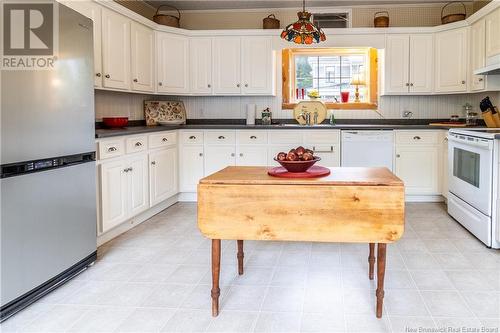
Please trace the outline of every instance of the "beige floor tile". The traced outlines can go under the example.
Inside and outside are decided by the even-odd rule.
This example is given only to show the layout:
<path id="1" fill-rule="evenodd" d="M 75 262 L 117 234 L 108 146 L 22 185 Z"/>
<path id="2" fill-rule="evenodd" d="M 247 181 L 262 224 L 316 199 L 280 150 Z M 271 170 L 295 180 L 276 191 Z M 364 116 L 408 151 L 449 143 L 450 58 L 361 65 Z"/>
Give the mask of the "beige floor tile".
<path id="1" fill-rule="evenodd" d="M 420 292 L 413 290 L 400 290 L 394 289 L 394 290 L 385 291 L 384 304 L 387 310 L 387 315 L 402 316 L 428 316 L 430 315 L 420 294 Z"/>
<path id="2" fill-rule="evenodd" d="M 86 332 L 105 333 L 112 332 L 121 325 L 121 323 L 133 312 L 133 308 L 104 307 L 95 307 L 88 311 L 67 330 L 67 332 Z"/>
<path id="3" fill-rule="evenodd" d="M 304 289 L 302 288 L 271 287 L 270 287 L 266 293 L 262 307 L 262 311 L 281 312 L 297 312 L 302 311 L 304 299 Z"/>
<path id="4" fill-rule="evenodd" d="M 399 333 L 408 333 L 409 331 L 416 332 L 431 332 L 432 329 L 436 327 L 434 321 L 430 316 L 426 317 L 415 317 L 393 316 L 389 316 L 389 321 L 391 325 L 392 332 Z"/>
<path id="5" fill-rule="evenodd" d="M 187 296 L 195 287 L 194 285 L 172 284 L 159 284 L 147 298 L 142 302 L 141 306 L 146 307 L 159 307 L 176 308 L 185 300 Z"/>
<path id="6" fill-rule="evenodd" d="M 331 313 L 304 313 L 302 317 L 301 328 L 301 332 L 345 332 L 346 328 L 343 312 L 333 312 Z"/>
<path id="7" fill-rule="evenodd" d="M 389 323 L 386 317 L 379 319 L 372 315 L 346 315 L 346 320 L 347 332 L 358 332 L 362 333 L 381 332 L 389 332 L 390 328 Z"/>
<path id="8" fill-rule="evenodd" d="M 229 311 L 222 311 L 218 317 L 213 318 L 206 332 L 251 332 L 253 328 L 258 316 L 258 312 L 251 312 Z"/>
<path id="9" fill-rule="evenodd" d="M 469 307 L 477 317 L 492 318 L 500 318 L 500 293 L 494 292 L 477 292 L 462 292 L 462 296 L 464 297 L 465 301 Z"/>
<path id="10" fill-rule="evenodd" d="M 221 309 L 224 310 L 252 311 L 259 311 L 262 305 L 262 303 L 267 291 L 267 287 L 263 286 L 231 286 L 224 301 L 221 304 Z"/>
<path id="11" fill-rule="evenodd" d="M 265 333 L 295 333 L 300 331 L 301 318 L 301 314 L 298 312 L 260 312 L 257 322 L 255 326 L 254 332 Z"/>
<path id="12" fill-rule="evenodd" d="M 141 308 L 137 308 L 126 318 L 116 330 L 115 332 L 158 332 L 175 313 L 175 309 L 167 309 Z"/>
<path id="13" fill-rule="evenodd" d="M 37 320 L 33 322 L 28 326 L 24 327 L 23 331 L 28 332 L 64 332 L 70 328 L 73 324 L 87 312 L 89 311 L 89 307 L 69 305 L 56 305 L 48 311 Z"/>
<path id="14" fill-rule="evenodd" d="M 303 308 L 303 312 L 308 313 L 327 313 L 331 314 L 342 313 L 344 312 L 342 296 L 342 292 L 340 288 L 335 288 L 334 286 L 329 288 L 325 287 L 319 288 L 313 286 L 309 286 L 305 291 L 304 304 Z"/>
<path id="15" fill-rule="evenodd" d="M 192 310 L 180 309 L 168 320 L 166 324 L 162 327 L 161 332 L 202 332 L 206 330 L 212 319 L 210 309 L 202 310 Z"/>
<path id="16" fill-rule="evenodd" d="M 415 271 L 410 271 L 410 273 L 417 286 L 421 290 L 454 290 L 455 288 L 454 286 L 448 278 L 444 271 L 440 270 L 417 270 Z"/>
<path id="17" fill-rule="evenodd" d="M 458 292 L 454 291 L 423 291 L 422 295 L 431 315 L 435 317 L 472 317 L 473 313 L 469 309 Z"/>

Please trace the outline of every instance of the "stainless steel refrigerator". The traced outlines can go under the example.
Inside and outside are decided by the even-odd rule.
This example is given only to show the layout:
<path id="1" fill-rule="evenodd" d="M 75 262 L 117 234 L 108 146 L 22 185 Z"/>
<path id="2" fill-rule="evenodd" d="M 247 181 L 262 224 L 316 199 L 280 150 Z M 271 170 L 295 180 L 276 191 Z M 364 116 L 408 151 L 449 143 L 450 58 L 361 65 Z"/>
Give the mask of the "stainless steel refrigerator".
<path id="1" fill-rule="evenodd" d="M 96 201 L 95 150 L 92 21 L 72 10 L 54 2 L 59 11 L 59 46 L 58 57 L 53 70 L 35 70 L 1 71 L 1 218 L 0 223 L 1 245 L 1 320 L 5 319 L 66 281 L 96 260 Z"/>

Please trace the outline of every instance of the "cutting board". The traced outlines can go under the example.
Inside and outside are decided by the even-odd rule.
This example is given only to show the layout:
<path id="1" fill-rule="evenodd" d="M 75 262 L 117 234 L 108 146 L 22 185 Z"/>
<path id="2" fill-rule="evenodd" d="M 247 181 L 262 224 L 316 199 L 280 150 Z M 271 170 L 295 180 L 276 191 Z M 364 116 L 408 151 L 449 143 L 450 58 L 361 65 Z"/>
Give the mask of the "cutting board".
<path id="1" fill-rule="evenodd" d="M 436 126 L 453 127 L 464 127 L 468 126 L 464 123 L 462 122 L 438 122 L 436 123 L 430 123 L 429 126 Z"/>
<path id="2" fill-rule="evenodd" d="M 305 119 L 299 115 L 309 113 L 310 113 L 310 118 L 312 124 L 314 120 L 314 115 L 316 112 L 318 116 L 317 119 L 317 123 L 320 124 L 326 119 L 327 115 L 327 109 L 324 103 L 320 101 L 300 101 L 294 108 L 294 117 L 301 125 L 305 125 L 306 123 Z"/>

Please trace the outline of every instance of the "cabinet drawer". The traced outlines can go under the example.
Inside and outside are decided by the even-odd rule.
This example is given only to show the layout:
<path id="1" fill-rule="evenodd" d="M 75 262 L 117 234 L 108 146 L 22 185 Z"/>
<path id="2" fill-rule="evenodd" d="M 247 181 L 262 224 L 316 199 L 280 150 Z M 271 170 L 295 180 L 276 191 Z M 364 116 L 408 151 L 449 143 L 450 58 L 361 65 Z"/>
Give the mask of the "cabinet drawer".
<path id="1" fill-rule="evenodd" d="M 168 146 L 175 145 L 176 143 L 176 132 L 162 132 L 158 134 L 151 134 L 149 137 L 149 147 L 151 148 L 155 148 Z"/>
<path id="2" fill-rule="evenodd" d="M 204 140 L 204 136 L 202 131 L 184 131 L 179 135 L 181 135 L 181 139 L 180 139 L 183 144 L 203 144 Z"/>
<path id="3" fill-rule="evenodd" d="M 307 143 L 312 144 L 318 143 L 319 144 L 335 144 L 339 143 L 340 139 L 340 131 L 336 130 L 335 131 L 325 130 L 317 130 L 313 131 L 308 131 L 304 132 L 304 141 L 307 145 Z"/>
<path id="4" fill-rule="evenodd" d="M 243 131 L 238 131 L 237 134 L 237 138 L 238 144 L 266 144 L 268 139 L 266 131 L 249 131 L 245 130 Z"/>
<path id="5" fill-rule="evenodd" d="M 209 131 L 205 132 L 206 139 L 206 143 L 209 144 L 235 144 L 235 132 L 233 131 Z"/>
<path id="6" fill-rule="evenodd" d="M 439 132 L 437 131 L 427 130 L 429 131 L 396 131 L 395 134 L 396 144 L 412 144 L 410 145 L 418 144 L 422 144 L 426 145 L 433 144 L 438 144 L 439 140 Z"/>
<path id="7" fill-rule="evenodd" d="M 100 141 L 99 141 L 98 145 L 99 153 L 99 159 L 105 159 L 120 156 L 124 154 L 125 152 L 124 138 L 119 138 L 117 139 L 108 139 Z"/>
<path id="8" fill-rule="evenodd" d="M 126 152 L 127 154 L 144 151 L 147 150 L 147 145 L 148 139 L 147 141 L 147 136 L 138 136 L 136 137 L 132 137 L 126 138 Z"/>
<path id="9" fill-rule="evenodd" d="M 288 130 L 275 130 L 269 132 L 269 143 L 272 144 L 300 144 L 302 143 L 302 139 L 303 137 L 302 132 L 298 131 Z"/>

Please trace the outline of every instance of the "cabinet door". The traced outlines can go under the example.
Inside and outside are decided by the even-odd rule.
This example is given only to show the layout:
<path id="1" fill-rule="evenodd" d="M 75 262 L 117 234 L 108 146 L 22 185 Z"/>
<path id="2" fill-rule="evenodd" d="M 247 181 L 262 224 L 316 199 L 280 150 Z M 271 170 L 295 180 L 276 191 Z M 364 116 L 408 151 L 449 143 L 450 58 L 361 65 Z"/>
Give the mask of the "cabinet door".
<path id="1" fill-rule="evenodd" d="M 153 30 L 135 22 L 132 22 L 131 29 L 131 66 L 132 90 L 150 92 L 154 92 L 154 35 Z"/>
<path id="2" fill-rule="evenodd" d="M 102 41 L 103 71 L 104 75 L 103 82 L 103 86 L 107 88 L 126 89 L 130 89 L 130 20 L 126 17 L 104 8 L 102 10 Z"/>
<path id="3" fill-rule="evenodd" d="M 241 166 L 267 166 L 268 155 L 267 146 L 239 146 L 236 158 L 236 165 Z"/>
<path id="4" fill-rule="evenodd" d="M 441 32 L 435 34 L 435 82 L 436 92 L 463 92 L 467 91 L 467 42 L 467 28 L 461 28 L 453 30 Z"/>
<path id="5" fill-rule="evenodd" d="M 102 87 L 102 54 L 101 47 L 102 29 L 101 6 L 93 2 L 89 1 L 64 1 L 63 4 L 73 9 L 83 15 L 89 18 L 93 21 L 93 35 L 94 57 L 94 87 Z"/>
<path id="6" fill-rule="evenodd" d="M 177 151 L 175 147 L 150 153 L 149 157 L 150 161 L 150 198 L 151 206 L 155 205 L 177 193 Z"/>
<path id="7" fill-rule="evenodd" d="M 409 77 L 410 87 L 409 91 L 413 93 L 432 93 L 433 83 L 433 60 L 434 56 L 433 49 L 433 34 L 422 34 L 420 35 L 410 35 L 410 57 L 409 66 L 410 64 Z"/>
<path id="8" fill-rule="evenodd" d="M 439 147 L 435 146 L 396 146 L 395 174 L 404 181 L 405 185 L 406 194 L 421 195 L 440 194 L 439 181 L 440 167 L 439 158 Z"/>
<path id="9" fill-rule="evenodd" d="M 388 35 L 386 41 L 385 77 L 384 87 L 386 93 L 407 93 L 409 88 L 409 35 Z"/>
<path id="10" fill-rule="evenodd" d="M 158 80 L 157 92 L 174 93 L 186 93 L 188 89 L 188 41 L 187 37 L 179 36 L 166 33 L 158 32 L 157 44 Z"/>
<path id="11" fill-rule="evenodd" d="M 149 208 L 149 188 L 148 165 L 148 158 L 147 154 L 133 156 L 127 160 L 127 169 L 130 170 L 126 173 L 128 177 L 129 215 L 134 216 L 143 211 Z"/>
<path id="12" fill-rule="evenodd" d="M 273 79 L 275 76 L 273 65 L 273 58 L 272 41 L 271 37 L 248 37 L 241 40 L 242 60 L 242 91 L 244 94 L 255 95 L 274 95 L 274 86 Z"/>
<path id="13" fill-rule="evenodd" d="M 210 175 L 228 166 L 235 166 L 235 146 L 208 145 L 205 148 L 205 157 L 204 161 L 205 165 L 204 169 L 205 171 L 205 176 Z"/>
<path id="14" fill-rule="evenodd" d="M 442 164 L 440 177 L 441 181 L 441 193 L 446 199 L 448 196 L 448 187 L 449 189 L 448 180 L 448 131 L 447 131 L 443 133 L 442 140 L 442 148 L 441 153 L 442 159 L 441 157 Z"/>
<path id="15" fill-rule="evenodd" d="M 181 147 L 180 154 L 180 165 L 183 167 L 179 169 L 180 179 L 180 192 L 197 192 L 197 185 L 199 181 L 204 175 L 204 161 L 203 146 L 199 145 L 189 146 L 185 146 Z"/>
<path id="16" fill-rule="evenodd" d="M 320 157 L 321 161 L 317 163 L 322 166 L 329 167 L 340 167 L 340 152 L 339 145 L 311 144 L 312 148 L 314 152 L 314 155 Z"/>
<path id="17" fill-rule="evenodd" d="M 241 94 L 241 41 L 240 37 L 216 37 L 213 42 L 213 61 L 214 93 L 223 95 L 228 94 Z"/>
<path id="18" fill-rule="evenodd" d="M 477 69 L 481 68 L 485 66 L 485 20 L 483 19 L 474 23 L 471 27 L 471 72 Z M 481 90 L 485 88 L 485 79 L 484 75 L 472 75 L 471 90 Z"/>
<path id="19" fill-rule="evenodd" d="M 212 38 L 191 38 L 189 42 L 190 44 L 189 50 L 190 60 L 190 64 L 189 68 L 190 72 L 190 90 L 192 93 L 203 94 L 212 94 Z"/>
<path id="20" fill-rule="evenodd" d="M 486 41 L 486 49 L 485 47 L 486 58 L 497 56 L 500 56 L 500 8 L 496 9 L 496 10 L 485 17 L 486 27 L 485 25 Z"/>
<path id="21" fill-rule="evenodd" d="M 115 161 L 111 162 L 107 162 L 100 165 L 100 181 L 101 215 L 101 232 L 105 232 L 109 230 L 124 221 L 127 217 L 127 197 L 128 193 L 127 188 L 127 178 L 126 165 L 124 161 Z"/>

